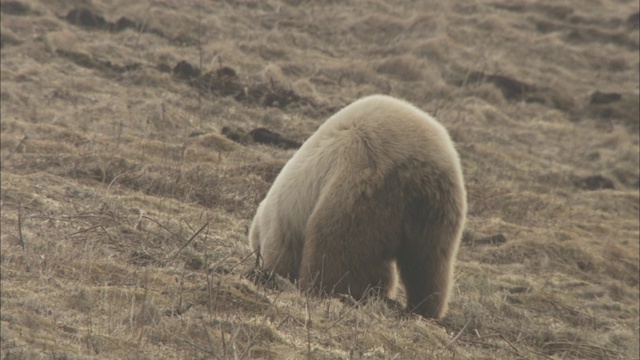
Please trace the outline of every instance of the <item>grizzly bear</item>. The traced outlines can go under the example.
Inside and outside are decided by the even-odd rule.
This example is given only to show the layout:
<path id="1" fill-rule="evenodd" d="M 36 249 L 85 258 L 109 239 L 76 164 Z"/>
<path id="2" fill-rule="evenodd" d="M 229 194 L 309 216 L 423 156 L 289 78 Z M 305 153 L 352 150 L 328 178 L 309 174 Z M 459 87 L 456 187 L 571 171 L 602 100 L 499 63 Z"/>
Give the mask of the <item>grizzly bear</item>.
<path id="1" fill-rule="evenodd" d="M 445 128 L 432 117 L 409 103 L 389 96 L 375 95 L 357 100 L 326 120 L 285 165 L 257 210 L 249 235 L 250 243 L 262 259 L 263 269 L 295 281 L 302 290 L 325 295 L 349 295 L 358 300 L 375 291 L 389 297 L 395 286 L 395 262 L 406 293 L 408 310 L 429 318 L 440 318 L 446 313 L 455 259 L 466 217 L 466 195 L 459 156 Z"/>

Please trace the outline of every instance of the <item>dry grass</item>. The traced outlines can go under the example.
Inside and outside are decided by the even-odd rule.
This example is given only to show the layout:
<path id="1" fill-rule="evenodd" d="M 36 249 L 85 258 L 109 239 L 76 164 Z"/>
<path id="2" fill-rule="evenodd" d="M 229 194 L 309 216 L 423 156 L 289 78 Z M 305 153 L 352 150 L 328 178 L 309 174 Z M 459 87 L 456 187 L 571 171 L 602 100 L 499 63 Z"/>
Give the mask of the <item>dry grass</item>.
<path id="1" fill-rule="evenodd" d="M 1 0 L 1 104 L 1 356 L 5 359 L 69 358 L 364 359 L 639 359 L 639 256 L 638 5 L 632 1 L 571 2 L 567 1 L 325 1 L 191 1 L 169 2 Z M 304 141 L 330 113 L 362 95 L 382 92 L 407 99 L 435 115 L 449 128 L 462 156 L 470 204 L 467 236 L 459 254 L 455 290 L 448 316 L 437 322 L 403 314 L 392 303 L 376 300 L 360 304 L 304 296 L 284 280 L 265 288 L 242 277 L 255 263 L 245 236 L 255 209 L 293 150 L 233 142 L 219 133 L 224 126 L 246 131 L 263 126 L 296 141 Z M 173 73 L 172 68 L 183 60 L 193 65 L 193 73 Z M 91 10 L 67 15 L 84 4 Z"/>

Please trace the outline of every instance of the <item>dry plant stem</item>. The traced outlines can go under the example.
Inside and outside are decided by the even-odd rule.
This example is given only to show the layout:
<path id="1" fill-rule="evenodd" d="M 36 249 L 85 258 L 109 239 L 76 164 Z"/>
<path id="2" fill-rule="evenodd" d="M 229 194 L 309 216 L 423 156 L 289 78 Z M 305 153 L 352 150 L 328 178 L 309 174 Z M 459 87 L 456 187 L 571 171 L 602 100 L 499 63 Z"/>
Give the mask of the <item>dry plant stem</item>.
<path id="1" fill-rule="evenodd" d="M 354 300 L 350 297 L 345 297 L 347 298 L 353 302 L 350 307 L 348 311 L 347 311 L 330 325 L 328 329 L 330 329 L 334 327 L 335 326 L 350 313 L 357 308 L 363 303 L 363 300 L 357 301 Z"/>
<path id="2" fill-rule="evenodd" d="M 216 354 L 215 353 L 196 344 L 190 341 L 185 337 L 184 336 L 180 336 L 179 338 L 186 343 L 194 348 L 203 352 L 211 356 L 216 359 L 224 359 L 224 357 L 220 357 Z"/>
<path id="3" fill-rule="evenodd" d="M 30 271 L 30 267 L 29 262 L 27 249 L 22 230 L 22 208 L 21 203 L 18 203 L 18 232 L 20 244 L 23 252 L 23 259 L 26 270 L 28 272 Z"/>
<path id="4" fill-rule="evenodd" d="M 257 250 L 252 252 L 237 263 L 229 269 L 229 272 L 233 271 L 234 269 L 245 262 L 251 257 L 255 254 L 256 254 Z M 256 263 L 256 267 L 258 264 L 258 259 L 262 258 L 261 257 L 258 252 Z M 224 258 L 227 258 L 231 256 L 228 256 Z M 221 261 L 217 262 L 220 263 L 220 262 Z"/>
<path id="5" fill-rule="evenodd" d="M 242 354 L 241 353 L 241 358 L 243 359 L 248 356 L 250 355 L 250 351 L 258 339 L 259 334 L 254 334 L 256 335 L 252 336 L 250 341 L 248 341 Z M 263 315 L 263 320 L 262 318 L 261 326 L 266 326 L 267 319 L 270 317 L 266 315 L 274 309 L 278 300 L 278 299 L 282 293 L 283 292 L 279 292 L 276 296 L 271 303 L 270 307 L 267 309 Z"/>
<path id="6" fill-rule="evenodd" d="M 443 350 L 448 348 L 454 343 L 455 343 L 462 334 L 469 324 L 471 320 L 468 320 L 463 327 L 456 336 L 453 337 L 445 346 Z"/>
<path id="7" fill-rule="evenodd" d="M 153 6 L 153 1 L 147 8 L 145 12 L 145 14 L 147 14 L 144 18 L 141 24 L 137 28 L 137 34 L 134 47 L 137 51 L 139 48 L 140 40 L 143 33 L 145 33 L 147 29 L 148 20 L 149 18 L 149 14 L 151 14 L 151 9 Z"/>
<path id="8" fill-rule="evenodd" d="M 193 239 L 209 225 L 210 221 L 207 221 L 190 239 L 185 242 L 182 246 L 171 258 L 169 262 L 173 262 L 175 259 L 183 249 L 193 241 Z"/>
<path id="9" fill-rule="evenodd" d="M 238 358 L 236 342 L 236 339 L 239 334 L 240 330 L 240 328 L 237 328 L 234 332 L 232 336 L 232 341 L 231 346 L 233 353 L 234 359 L 237 360 Z"/>
<path id="10" fill-rule="evenodd" d="M 106 192 L 107 193 L 109 193 L 110 190 L 112 185 L 113 185 L 118 178 L 126 174 L 125 172 L 114 177 L 107 187 Z"/>
<path id="11" fill-rule="evenodd" d="M 26 136 L 25 134 L 23 137 L 18 143 L 11 151 L 9 155 L 9 159 L 13 159 L 13 156 L 16 151 L 18 151 L 18 150 L 28 138 L 27 134 Z"/>
<path id="12" fill-rule="evenodd" d="M 93 230 L 97 228 L 99 228 L 103 226 L 101 225 L 96 225 L 91 227 L 90 227 L 86 229 L 83 229 L 67 235 L 68 236 L 72 236 L 76 235 Z"/>
<path id="13" fill-rule="evenodd" d="M 501 334 L 492 334 L 490 335 L 482 336 L 477 339 L 483 339 L 491 337 L 498 337 L 504 341 L 510 346 L 512 347 L 517 354 L 521 354 L 520 353 L 517 347 L 516 347 Z"/>
<path id="14" fill-rule="evenodd" d="M 154 223 L 159 226 L 163 229 L 168 232 L 175 237 L 177 238 L 181 237 L 179 235 L 173 232 L 158 221 L 148 216 L 144 215 L 141 217 L 143 218 L 153 222 Z"/>
<path id="15" fill-rule="evenodd" d="M 92 230 L 98 229 L 102 229 L 102 230 L 109 240 L 109 241 L 113 241 L 113 239 L 107 230 L 101 225 L 97 225 L 89 228 L 74 232 L 66 236 L 78 235 Z M 70 220 L 68 221 L 72 221 L 74 220 Z"/>
<path id="16" fill-rule="evenodd" d="M 211 301 L 212 295 L 211 297 L 211 292 L 212 290 L 209 291 L 208 302 L 208 312 L 211 314 L 213 308 L 217 314 L 218 307 L 217 309 L 218 300 L 220 296 L 221 290 L 221 281 L 222 280 L 218 279 L 214 298 L 213 297 L 213 301 Z"/>
<path id="17" fill-rule="evenodd" d="M 212 274 L 207 270 L 206 278 L 207 300 L 207 312 L 210 318 L 212 318 L 212 305 L 211 303 L 213 287 L 212 286 Z M 204 259 L 205 269 L 209 269 L 209 249 L 208 244 L 205 240 L 204 245 Z M 208 228 L 205 237 L 205 239 L 208 234 Z"/>
<path id="18" fill-rule="evenodd" d="M 312 326 L 310 313 L 309 308 L 308 297 L 305 302 L 305 314 L 306 312 L 305 321 L 305 327 L 307 331 L 307 358 L 311 360 L 311 326 Z"/>
<path id="19" fill-rule="evenodd" d="M 227 348 L 225 334 L 222 330 L 220 330 L 222 343 L 223 347 L 223 358 L 226 358 L 227 354 Z"/>
<path id="20" fill-rule="evenodd" d="M 184 279 L 186 271 L 183 271 L 181 275 L 180 283 L 179 288 L 179 295 L 177 311 L 181 312 L 184 310 L 182 310 L 184 305 L 183 301 L 184 281 Z"/>
<path id="21" fill-rule="evenodd" d="M 529 348 L 527 348 L 527 352 L 528 351 L 532 353 L 543 357 L 547 359 L 553 360 L 554 358 L 551 357 L 547 355 L 534 350 Z"/>
<path id="22" fill-rule="evenodd" d="M 204 321 L 205 320 L 201 318 L 201 322 L 202 324 L 203 330 L 206 335 L 209 346 L 211 350 L 210 350 L 214 357 L 219 358 L 214 349 L 213 341 Z"/>

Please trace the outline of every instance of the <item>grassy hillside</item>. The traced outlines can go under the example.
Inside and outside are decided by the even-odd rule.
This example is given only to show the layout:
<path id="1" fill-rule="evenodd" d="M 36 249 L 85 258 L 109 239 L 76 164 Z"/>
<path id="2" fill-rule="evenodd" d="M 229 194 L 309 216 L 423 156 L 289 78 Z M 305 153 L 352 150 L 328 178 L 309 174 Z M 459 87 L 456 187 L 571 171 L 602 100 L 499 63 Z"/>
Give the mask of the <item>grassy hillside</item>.
<path id="1" fill-rule="evenodd" d="M 0 351 L 2 359 L 171 359 L 495 359 L 639 359 L 639 351 L 639 31 L 638 3 L 630 0 L 318 1 L 290 0 L 163 1 L 81 0 L 1 0 L 1 218 L 1 314 Z M 467 230 L 458 258 L 456 281 L 449 314 L 439 322 L 406 315 L 381 300 L 357 305 L 305 296 L 283 280 L 270 289 L 242 278 L 255 262 L 246 237 L 255 209 L 284 163 L 325 118 L 355 99 L 376 92 L 407 99 L 438 118 L 449 130 L 462 157 L 470 205 Z M 395 298 L 403 303 L 402 289 Z"/>

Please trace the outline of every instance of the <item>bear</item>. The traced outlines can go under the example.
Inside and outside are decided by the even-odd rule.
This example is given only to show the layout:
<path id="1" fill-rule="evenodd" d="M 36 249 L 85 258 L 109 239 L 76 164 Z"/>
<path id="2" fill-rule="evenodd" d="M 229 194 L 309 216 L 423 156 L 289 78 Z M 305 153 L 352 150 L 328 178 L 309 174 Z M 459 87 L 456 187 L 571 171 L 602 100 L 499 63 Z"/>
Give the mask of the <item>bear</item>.
<path id="1" fill-rule="evenodd" d="M 447 311 L 455 259 L 465 222 L 467 203 L 460 158 L 446 129 L 435 119 L 408 102 L 387 95 L 372 95 L 357 100 L 331 116 L 303 144 L 281 170 L 264 199 L 259 205 L 249 231 L 249 242 L 261 261 L 263 270 L 270 274 L 277 274 L 298 284 L 300 290 L 321 295 L 347 295 L 361 300 L 370 294 L 392 295 L 396 284 L 396 266 L 405 289 L 408 311 L 430 318 L 442 318 Z"/>

